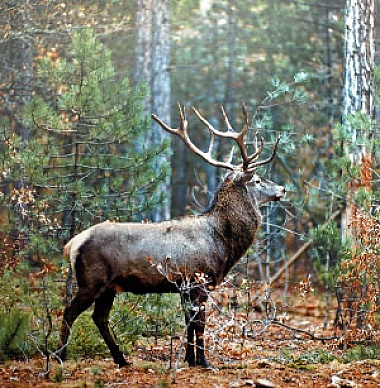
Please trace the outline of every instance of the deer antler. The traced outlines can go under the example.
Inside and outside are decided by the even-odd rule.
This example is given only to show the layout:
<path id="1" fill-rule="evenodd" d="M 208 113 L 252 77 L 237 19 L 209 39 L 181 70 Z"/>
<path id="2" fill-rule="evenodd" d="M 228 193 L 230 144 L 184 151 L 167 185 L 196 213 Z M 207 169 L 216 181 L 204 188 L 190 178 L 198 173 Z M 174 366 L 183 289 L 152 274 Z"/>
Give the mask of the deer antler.
<path id="1" fill-rule="evenodd" d="M 188 122 L 186 118 L 185 107 L 178 103 L 178 107 L 180 116 L 180 126 L 177 128 L 171 128 L 154 114 L 152 114 L 152 118 L 165 130 L 180 137 L 192 152 L 202 157 L 205 161 L 214 166 L 224 168 L 231 170 L 241 170 L 247 172 L 254 171 L 257 167 L 270 162 L 274 158 L 280 138 L 276 140 L 271 156 L 263 161 L 256 162 L 264 147 L 264 139 L 260 137 L 260 147 L 257 143 L 257 132 L 256 135 L 256 151 L 252 154 L 248 156 L 244 140 L 244 138 L 249 128 L 248 117 L 247 111 L 244 104 L 242 108 L 244 120 L 243 129 L 239 132 L 234 131 L 230 123 L 226 113 L 223 107 L 221 108 L 227 131 L 221 131 L 213 127 L 199 112 L 195 107 L 191 107 L 193 111 L 202 123 L 208 128 L 210 135 L 210 140 L 207 152 L 202 151 L 191 141 L 188 135 Z M 226 138 L 235 140 L 239 148 L 243 161 L 238 165 L 232 164 L 233 147 L 231 152 L 231 156 L 227 162 L 218 161 L 212 157 L 215 136 L 222 138 Z"/>
<path id="2" fill-rule="evenodd" d="M 257 162 L 255 162 L 249 165 L 249 169 L 247 170 L 251 171 L 256 170 L 258 167 L 271 162 L 274 158 L 276 154 L 277 149 L 280 139 L 281 141 L 282 134 L 280 134 L 276 140 L 274 145 L 273 148 L 271 156 L 264 160 Z M 262 142 L 262 144 L 260 148 L 262 148 L 263 144 Z M 254 159 L 257 160 L 257 158 Z M 263 142 L 263 138 L 262 141 Z"/>
<path id="3" fill-rule="evenodd" d="M 186 118 L 185 106 L 181 106 L 178 102 L 178 106 L 180 117 L 180 126 L 176 129 L 170 127 L 166 124 L 154 114 L 152 114 L 152 118 L 165 130 L 180 137 L 188 147 L 191 151 L 203 158 L 205 161 L 214 166 L 228 169 L 233 171 L 236 167 L 230 162 L 222 162 L 217 160 L 212 157 L 212 155 L 214 144 L 214 135 L 213 131 L 209 131 L 211 136 L 207 153 L 198 148 L 190 139 L 188 135 L 188 122 Z M 195 110 L 197 109 L 193 108 L 194 112 L 200 117 L 202 122 L 208 122 Z"/>

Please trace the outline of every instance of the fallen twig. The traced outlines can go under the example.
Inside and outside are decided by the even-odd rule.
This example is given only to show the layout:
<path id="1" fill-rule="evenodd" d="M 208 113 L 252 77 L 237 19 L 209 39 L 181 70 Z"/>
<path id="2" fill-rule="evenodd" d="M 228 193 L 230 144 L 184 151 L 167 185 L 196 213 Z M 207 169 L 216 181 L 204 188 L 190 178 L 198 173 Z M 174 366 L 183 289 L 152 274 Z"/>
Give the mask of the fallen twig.
<path id="1" fill-rule="evenodd" d="M 313 333 L 306 330 L 297 328 L 283 323 L 282 322 L 277 320 L 273 320 L 271 323 L 285 328 L 289 330 L 301 333 L 306 335 L 311 338 L 309 339 L 320 341 L 323 343 L 326 341 L 338 340 L 342 338 L 343 337 L 335 335 L 331 336 L 323 337 L 318 336 Z"/>

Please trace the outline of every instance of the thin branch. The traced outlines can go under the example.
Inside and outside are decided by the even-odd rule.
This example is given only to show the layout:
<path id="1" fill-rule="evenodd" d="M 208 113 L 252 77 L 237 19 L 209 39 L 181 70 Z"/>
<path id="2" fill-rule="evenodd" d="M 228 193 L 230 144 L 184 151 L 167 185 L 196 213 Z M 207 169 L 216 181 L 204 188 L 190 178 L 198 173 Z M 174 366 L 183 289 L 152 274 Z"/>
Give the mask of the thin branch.
<path id="1" fill-rule="evenodd" d="M 293 327 L 289 325 L 285 324 L 280 321 L 274 319 L 271 323 L 285 328 L 292 331 L 301 333 L 306 335 L 311 338 L 310 339 L 319 341 L 323 342 L 326 341 L 330 341 L 334 340 L 341 339 L 341 336 L 333 335 L 334 336 L 321 337 L 314 334 L 306 330 Z"/>
<path id="2" fill-rule="evenodd" d="M 304 253 L 311 247 L 313 243 L 313 239 L 310 239 L 298 249 L 296 253 L 277 271 L 277 273 L 272 276 L 270 280 L 270 284 L 272 285 L 277 281 L 278 281 L 282 274 L 294 264 L 302 255 Z M 325 223 L 325 224 L 335 219 L 341 214 L 342 210 L 340 209 L 339 209 L 329 217 L 329 218 Z"/>

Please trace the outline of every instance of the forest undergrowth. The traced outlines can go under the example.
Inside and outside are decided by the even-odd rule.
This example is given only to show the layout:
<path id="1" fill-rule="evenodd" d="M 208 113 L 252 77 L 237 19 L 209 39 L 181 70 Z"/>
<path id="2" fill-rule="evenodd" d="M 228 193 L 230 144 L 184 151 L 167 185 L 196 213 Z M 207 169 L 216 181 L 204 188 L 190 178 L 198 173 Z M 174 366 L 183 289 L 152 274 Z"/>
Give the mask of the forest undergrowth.
<path id="1" fill-rule="evenodd" d="M 20 387 L 36 385 L 44 387 L 64 386 L 73 387 L 107 387 L 122 386 L 165 387 L 170 386 L 183 387 L 208 385 L 214 387 L 241 387 L 245 386 L 268 387 L 324 386 L 329 387 L 377 387 L 380 383 L 380 351 L 379 347 L 359 345 L 343 346 L 341 330 L 333 325 L 336 309 L 331 304 L 327 326 L 325 306 L 318 293 L 304 286 L 293 288 L 285 300 L 282 287 L 271 290 L 270 297 L 264 293 L 264 299 L 257 299 L 250 305 L 255 308 L 247 309 L 247 295 L 260 295 L 261 287 L 240 293 L 235 289 L 226 289 L 213 293 L 210 303 L 206 339 L 208 357 L 216 369 L 190 368 L 183 361 L 183 354 L 179 365 L 175 365 L 182 338 L 181 327 L 175 333 L 160 336 L 140 337 L 131 346 L 128 359 L 133 365 L 119 369 L 113 362 L 105 348 L 94 348 L 94 353 L 70 358 L 66 363 L 51 360 L 47 371 L 46 356 L 40 354 L 17 360 L 7 359 L 0 367 L 0 385 L 6 387 Z M 96 330 L 95 326 L 87 330 Z"/>

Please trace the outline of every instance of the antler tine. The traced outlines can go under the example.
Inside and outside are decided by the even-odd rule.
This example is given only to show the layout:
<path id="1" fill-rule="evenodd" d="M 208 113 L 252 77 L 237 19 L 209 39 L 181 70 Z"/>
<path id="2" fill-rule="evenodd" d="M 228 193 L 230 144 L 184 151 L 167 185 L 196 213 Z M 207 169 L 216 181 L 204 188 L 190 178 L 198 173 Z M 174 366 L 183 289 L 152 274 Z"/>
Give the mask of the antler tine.
<path id="1" fill-rule="evenodd" d="M 247 132 L 249 127 L 248 116 L 248 112 L 246 107 L 245 104 L 242 104 L 242 111 L 244 120 L 244 124 L 242 129 L 240 133 L 240 136 L 239 141 L 241 142 L 241 146 L 239 145 L 241 152 L 243 160 L 243 171 L 246 171 L 252 159 L 248 156 L 246 148 L 244 141 L 244 137 Z"/>
<path id="2" fill-rule="evenodd" d="M 256 131 L 255 138 L 255 146 L 256 150 L 253 154 L 248 157 L 249 164 L 257 160 L 262 151 L 264 147 L 264 138 L 262 137 L 260 137 L 260 145 L 258 148 L 258 141 L 257 143 L 258 134 Z"/>
<path id="3" fill-rule="evenodd" d="M 215 135 L 224 138 L 229 138 L 235 140 L 238 145 L 243 161 L 239 166 L 234 166 L 234 168 L 240 167 L 244 171 L 248 172 L 254 170 L 258 166 L 268 163 L 274 158 L 278 143 L 279 138 L 275 145 L 275 148 L 271 157 L 261 162 L 256 163 L 252 164 L 252 162 L 256 161 L 263 150 L 264 146 L 264 140 L 261 136 L 260 141 L 260 145 L 258 148 L 256 145 L 256 151 L 252 155 L 248 156 L 246 148 L 244 141 L 244 138 L 249 128 L 248 115 L 247 109 L 243 103 L 242 108 L 244 120 L 244 124 L 242 130 L 239 132 L 235 132 L 232 127 L 223 106 L 221 108 L 222 113 L 226 124 L 227 130 L 226 132 L 218 130 L 211 125 L 199 112 L 194 106 L 192 108 L 194 112 L 202 123 L 209 129 L 211 136 L 213 142 L 213 135 Z M 232 157 L 233 147 L 229 161 L 232 162 Z"/>
<path id="4" fill-rule="evenodd" d="M 187 130 L 187 127 L 188 123 L 186 117 L 186 112 L 185 105 L 181 106 L 181 105 L 178 101 L 177 103 L 178 108 L 179 112 L 180 118 L 181 123 L 180 130 L 185 131 Z"/>
<path id="5" fill-rule="evenodd" d="M 242 108 L 244 120 L 244 125 L 241 131 L 239 132 L 235 132 L 232 127 L 232 126 L 229 121 L 228 117 L 223 106 L 221 106 L 221 109 L 225 123 L 226 123 L 227 131 L 228 133 L 232 133 L 231 138 L 244 137 L 249 127 L 248 120 L 248 116 L 246 108 L 244 104 L 243 103 Z M 221 132 L 221 134 L 225 134 L 225 132 Z"/>
<path id="6" fill-rule="evenodd" d="M 239 132 L 235 132 L 232 127 L 223 106 L 221 106 L 222 113 L 227 127 L 227 131 L 230 135 L 229 137 L 233 139 L 237 142 L 243 161 L 242 167 L 244 171 L 248 166 L 250 162 L 247 154 L 246 147 L 244 143 L 244 137 L 249 128 L 247 111 L 245 106 L 243 103 L 242 108 L 244 120 L 244 124 L 242 130 Z"/>
<path id="7" fill-rule="evenodd" d="M 249 170 L 247 171 L 253 171 L 257 169 L 258 167 L 271 162 L 274 158 L 276 154 L 277 148 L 280 140 L 282 136 L 282 133 L 276 140 L 273 148 L 271 156 L 264 160 L 257 162 L 251 163 L 249 166 Z M 263 146 L 263 138 L 262 140 L 262 146 L 260 147 L 262 150 Z"/>
<path id="8" fill-rule="evenodd" d="M 178 128 L 172 128 L 170 127 L 160 119 L 157 115 L 153 114 L 151 115 L 152 119 L 158 123 L 164 130 L 168 132 L 176 135 L 182 138 L 187 131 L 188 122 L 186 118 L 185 106 L 182 107 L 180 103 L 178 103 L 178 106 L 180 118 L 180 127 Z"/>
<path id="9" fill-rule="evenodd" d="M 241 165 L 234 167 L 236 168 L 240 166 L 244 171 L 248 168 L 250 163 L 253 160 L 248 157 L 246 149 L 244 142 L 244 137 L 249 127 L 247 110 L 243 104 L 244 125 L 241 131 L 239 132 L 234 131 L 230 123 L 227 115 L 225 111 L 223 106 L 221 106 L 221 109 L 225 123 L 226 123 L 227 131 L 222 131 L 218 130 L 211 125 L 194 107 L 192 108 L 194 112 L 202 123 L 206 125 L 209 130 L 211 134 L 218 136 L 222 138 L 227 138 L 235 140 L 238 145 L 243 161 Z"/>
<path id="10" fill-rule="evenodd" d="M 223 117 L 225 121 L 228 133 L 229 132 L 234 132 L 234 131 L 230 123 L 227 115 L 223 106 L 220 107 L 223 115 Z"/>
<path id="11" fill-rule="evenodd" d="M 248 118 L 248 112 L 246 107 L 245 104 L 242 104 L 242 109 L 244 120 L 244 125 L 242 130 L 241 133 L 243 133 L 243 137 L 247 131 L 249 127 Z"/>
<path id="12" fill-rule="evenodd" d="M 207 153 L 198 148 L 190 139 L 188 135 L 188 123 L 185 112 L 185 107 L 178 103 L 179 114 L 180 118 L 180 124 L 179 128 L 171 128 L 160 119 L 154 114 L 152 114 L 152 118 L 165 130 L 170 133 L 174 134 L 181 138 L 190 150 L 197 155 L 201 157 L 208 163 L 214 166 L 228 169 L 233 171 L 236 167 L 230 162 L 222 162 L 217 160 L 212 157 L 212 153 L 214 144 L 214 136 L 218 131 L 213 128 L 210 123 L 205 120 L 193 106 L 194 111 L 203 123 L 209 128 L 210 132 L 210 140 L 209 147 Z"/>
<path id="13" fill-rule="evenodd" d="M 236 133 L 233 129 L 230 123 L 223 107 L 221 107 L 222 112 L 227 128 L 226 132 L 218 130 L 208 121 L 203 117 L 197 109 L 193 105 L 192 109 L 200 121 L 207 127 L 209 131 L 211 136 L 210 141 L 209 151 L 211 151 L 214 143 L 214 135 L 224 138 L 234 139 L 238 143 L 239 147 L 244 146 L 243 142 L 240 142 L 239 137 L 240 133 Z M 232 164 L 232 157 L 229 157 L 228 164 L 233 168 L 231 169 L 235 169 L 239 166 Z M 231 152 L 233 152 L 233 146 Z"/>
<path id="14" fill-rule="evenodd" d="M 234 154 L 234 147 L 233 145 L 230 151 L 229 157 L 228 158 L 228 162 L 232 163 L 233 158 Z"/>

